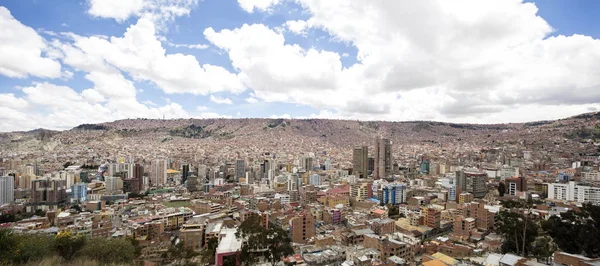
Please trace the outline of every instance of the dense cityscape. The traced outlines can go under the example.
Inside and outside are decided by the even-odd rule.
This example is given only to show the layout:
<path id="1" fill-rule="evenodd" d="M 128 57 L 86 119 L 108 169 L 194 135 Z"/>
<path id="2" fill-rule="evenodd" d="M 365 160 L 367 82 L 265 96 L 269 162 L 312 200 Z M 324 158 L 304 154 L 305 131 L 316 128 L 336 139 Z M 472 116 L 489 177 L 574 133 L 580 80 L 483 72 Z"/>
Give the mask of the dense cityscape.
<path id="1" fill-rule="evenodd" d="M 63 0 L 0 0 L 0 266 L 545 266 L 600 266 L 600 23 L 599 0 Z"/>
<path id="2" fill-rule="evenodd" d="M 600 165 L 598 112 L 565 119 L 524 124 L 484 125 L 451 124 L 430 122 L 369 122 L 334 120 L 261 119 L 229 120 L 124 120 L 101 124 L 87 124 L 65 131 L 40 130 L 0 134 L 0 186 L 2 261 L 14 263 L 37 262 L 54 257 L 56 263 L 82 264 L 84 259 L 100 262 L 139 265 L 508 265 L 596 265 L 599 256 L 597 215 L 600 209 Z M 32 241 L 47 244 L 30 246 Z"/>

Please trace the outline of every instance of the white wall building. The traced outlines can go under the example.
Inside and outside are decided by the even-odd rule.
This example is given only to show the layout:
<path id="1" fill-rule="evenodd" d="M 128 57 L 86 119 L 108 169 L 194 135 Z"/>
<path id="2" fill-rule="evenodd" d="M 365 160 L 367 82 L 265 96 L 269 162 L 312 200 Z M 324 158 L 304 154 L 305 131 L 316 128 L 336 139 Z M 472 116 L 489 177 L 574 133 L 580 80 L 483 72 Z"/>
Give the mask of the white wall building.
<path id="1" fill-rule="evenodd" d="M 600 187 L 594 187 L 577 185 L 572 181 L 567 183 L 554 183 L 548 184 L 548 199 L 562 200 L 567 201 L 572 201 L 582 203 L 589 202 L 595 205 L 600 205 Z"/>
<path id="2" fill-rule="evenodd" d="M 11 176 L 3 176 L 1 177 L 0 178 L 0 205 L 1 205 L 14 202 L 14 178 Z"/>

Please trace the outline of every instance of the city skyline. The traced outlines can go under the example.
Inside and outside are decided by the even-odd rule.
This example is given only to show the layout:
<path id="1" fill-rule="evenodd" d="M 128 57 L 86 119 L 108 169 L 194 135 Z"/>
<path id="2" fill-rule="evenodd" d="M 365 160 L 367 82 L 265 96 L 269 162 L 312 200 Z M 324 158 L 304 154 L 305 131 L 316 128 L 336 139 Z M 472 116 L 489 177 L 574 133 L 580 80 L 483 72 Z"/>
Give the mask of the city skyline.
<path id="1" fill-rule="evenodd" d="M 600 32 L 594 27 L 596 19 L 592 12 L 599 4 L 593 1 L 582 1 L 573 6 L 565 2 L 491 1 L 484 5 L 466 1 L 451 6 L 439 1 L 422 1 L 418 3 L 358 1 L 354 6 L 342 1 L 251 1 L 177 0 L 91 1 L 0 1 L 0 25 L 8 30 L 0 34 L 0 131 L 30 130 L 35 128 L 68 129 L 84 123 L 97 123 L 129 118 L 321 118 L 400 121 L 420 120 L 465 123 L 496 123 L 533 121 L 562 118 L 600 110 L 600 79 L 596 74 Z M 365 9 L 372 11 L 354 20 Z M 387 10 L 404 15 L 391 17 Z"/>

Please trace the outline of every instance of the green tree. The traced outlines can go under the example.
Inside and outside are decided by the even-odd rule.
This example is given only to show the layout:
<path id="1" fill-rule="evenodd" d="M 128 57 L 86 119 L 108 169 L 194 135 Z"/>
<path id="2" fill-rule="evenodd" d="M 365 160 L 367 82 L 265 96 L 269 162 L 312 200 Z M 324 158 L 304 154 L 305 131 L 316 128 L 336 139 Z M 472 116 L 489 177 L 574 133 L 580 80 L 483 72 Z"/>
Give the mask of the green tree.
<path id="1" fill-rule="evenodd" d="M 388 215 L 391 217 L 398 215 L 399 215 L 399 208 L 396 206 L 392 205 L 388 205 L 388 210 L 389 208 Z"/>
<path id="2" fill-rule="evenodd" d="M 173 263 L 173 265 L 196 265 L 191 262 L 191 259 L 198 255 L 200 255 L 191 248 L 187 248 L 182 240 L 170 246 L 166 253 L 162 256 L 167 260 Z"/>
<path id="3" fill-rule="evenodd" d="M 76 252 L 75 257 L 90 258 L 99 262 L 102 264 L 130 264 L 135 258 L 135 248 L 129 240 L 122 238 L 98 238 L 87 242 L 80 250 Z"/>
<path id="4" fill-rule="evenodd" d="M 506 188 L 504 183 L 502 182 L 500 182 L 498 188 L 499 196 L 502 197 L 503 197 L 506 191 Z"/>
<path id="5" fill-rule="evenodd" d="M 139 241 L 136 239 L 132 237 L 127 237 L 126 239 L 132 244 L 134 248 L 134 252 L 135 258 L 139 258 L 140 257 L 142 253 L 142 249 L 143 249 L 140 245 Z"/>
<path id="6" fill-rule="evenodd" d="M 273 265 L 280 261 L 282 257 L 291 255 L 294 251 L 288 233 L 280 227 L 270 223 L 268 229 L 263 226 L 262 217 L 256 215 L 252 215 L 241 224 L 235 236 L 243 241 L 242 249 L 239 255 L 239 260 L 248 265 L 252 265 L 258 261 L 259 257 L 263 256 Z"/>
<path id="7" fill-rule="evenodd" d="M 0 229 L 0 262 L 5 263 L 10 263 L 14 257 L 18 241 L 17 237 L 15 235 L 11 230 L 7 229 Z"/>
<path id="8" fill-rule="evenodd" d="M 538 260 L 547 263 L 549 258 L 550 258 L 557 249 L 551 238 L 547 236 L 543 236 L 538 238 L 537 238 L 533 244 L 532 253 Z"/>
<path id="9" fill-rule="evenodd" d="M 54 243 L 53 247 L 63 259 L 67 260 L 71 260 L 77 251 L 79 251 L 84 246 L 86 242 L 83 236 L 72 235 L 71 232 L 66 231 L 58 233 L 54 239 Z"/>
<path id="10" fill-rule="evenodd" d="M 15 249 L 13 260 L 14 263 L 19 264 L 29 263 L 44 259 L 45 257 L 49 257 L 53 255 L 53 248 L 52 250 L 53 241 L 52 237 L 47 235 L 37 234 L 24 234 L 18 236 L 18 240 Z"/>
<path id="11" fill-rule="evenodd" d="M 203 249 L 201 252 L 202 262 L 204 263 L 211 264 L 215 262 L 215 259 L 216 249 L 218 245 L 218 239 L 216 238 L 209 238 L 207 244 L 207 248 Z"/>
<path id="12" fill-rule="evenodd" d="M 582 206 L 579 211 L 570 211 L 562 213 L 560 217 L 556 216 L 552 216 L 546 221 L 542 223 L 542 227 L 547 234 L 551 236 L 554 242 L 560 249 L 566 252 L 576 254 L 582 254 L 589 257 L 600 257 L 600 207 L 587 203 Z"/>
<path id="13" fill-rule="evenodd" d="M 511 252 L 516 254 L 520 254 L 525 257 L 531 250 L 532 244 L 538 235 L 539 226 L 532 216 L 531 214 L 522 214 L 517 212 L 501 211 L 498 216 L 498 225 L 496 229 L 496 232 L 502 235 L 505 240 L 502 246 L 502 250 L 505 254 Z"/>

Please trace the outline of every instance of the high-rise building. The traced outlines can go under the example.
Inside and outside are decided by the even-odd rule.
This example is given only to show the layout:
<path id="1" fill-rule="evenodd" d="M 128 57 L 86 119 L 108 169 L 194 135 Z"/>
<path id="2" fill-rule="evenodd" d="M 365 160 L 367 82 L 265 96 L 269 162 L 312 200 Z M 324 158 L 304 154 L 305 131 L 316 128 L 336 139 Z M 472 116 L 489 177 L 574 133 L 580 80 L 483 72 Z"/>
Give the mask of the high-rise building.
<path id="1" fill-rule="evenodd" d="M 468 192 L 473 194 L 474 198 L 481 198 L 485 197 L 488 191 L 487 184 L 488 177 L 486 173 L 477 169 L 465 169 L 456 172 L 456 176 L 454 184 L 456 184 L 457 194 L 464 192 Z"/>
<path id="2" fill-rule="evenodd" d="M 398 204 L 405 203 L 407 198 L 407 187 L 405 184 L 401 184 L 395 183 L 397 184 L 389 184 L 383 187 L 383 193 L 382 198 L 383 196 L 382 202 L 385 204 L 390 204 L 394 205 Z"/>
<path id="3" fill-rule="evenodd" d="M 239 182 L 240 178 L 245 178 L 245 160 L 241 159 L 237 159 L 239 160 L 236 160 L 235 171 L 235 180 Z"/>
<path id="4" fill-rule="evenodd" d="M 152 168 L 153 172 L 153 176 L 151 180 L 152 186 L 161 185 L 163 185 L 167 183 L 167 170 L 168 166 L 167 165 L 168 163 L 166 159 L 158 159 L 153 162 Z"/>
<path id="5" fill-rule="evenodd" d="M 378 179 L 387 177 L 392 174 L 392 168 L 393 162 L 392 164 L 391 149 L 391 143 L 389 139 L 384 139 L 377 137 L 375 141 L 375 145 L 374 172 L 374 179 Z"/>
<path id="6" fill-rule="evenodd" d="M 368 147 L 366 146 L 362 146 L 360 147 L 354 147 L 353 152 L 353 171 L 355 176 L 359 178 L 367 178 L 368 176 L 368 168 L 369 164 L 368 151 Z"/>
<path id="7" fill-rule="evenodd" d="M 190 168 L 189 170 L 189 164 L 185 163 L 186 164 L 182 164 L 182 169 L 181 176 L 182 174 L 181 180 L 182 185 L 183 183 L 184 185 L 187 180 L 189 175 Z"/>
<path id="8" fill-rule="evenodd" d="M 54 179 L 47 178 L 45 179 L 38 179 L 32 181 L 32 192 L 31 203 L 38 204 L 57 205 L 65 202 L 67 198 L 66 189 L 66 180 Z"/>
<path id="9" fill-rule="evenodd" d="M 71 187 L 71 201 L 74 202 L 81 203 L 87 201 L 87 187 L 88 189 L 87 183 L 80 182 L 80 183 L 73 184 Z"/>
<path id="10" fill-rule="evenodd" d="M 302 164 L 301 166 L 307 171 L 312 171 L 313 169 L 313 158 L 311 157 L 306 157 L 302 159 Z"/>
<path id="11" fill-rule="evenodd" d="M 1 205 L 14 202 L 14 177 L 10 176 L 1 176 L 0 179 L 0 205 Z"/>
<path id="12" fill-rule="evenodd" d="M 321 184 L 321 179 L 322 179 L 320 175 L 318 174 L 311 174 L 310 177 L 309 184 L 315 186 L 320 186 Z"/>
<path id="13" fill-rule="evenodd" d="M 119 177 L 106 177 L 105 180 L 105 186 L 107 191 L 112 193 L 119 192 L 123 190 L 123 180 Z"/>
<path id="14" fill-rule="evenodd" d="M 375 161 L 373 157 L 369 157 L 368 160 L 368 166 L 367 170 L 369 174 L 374 174 L 375 165 Z"/>

